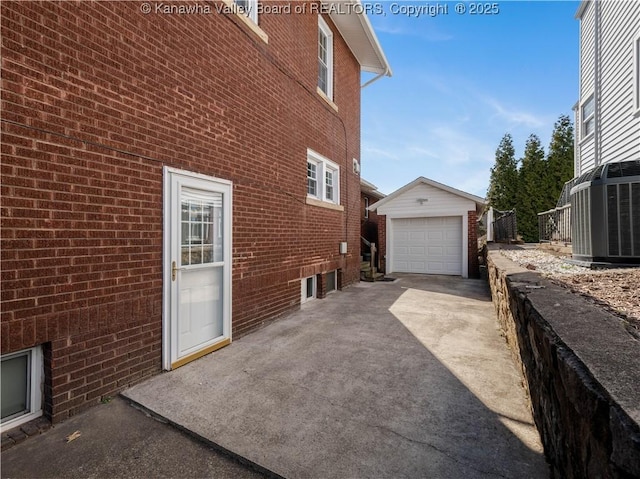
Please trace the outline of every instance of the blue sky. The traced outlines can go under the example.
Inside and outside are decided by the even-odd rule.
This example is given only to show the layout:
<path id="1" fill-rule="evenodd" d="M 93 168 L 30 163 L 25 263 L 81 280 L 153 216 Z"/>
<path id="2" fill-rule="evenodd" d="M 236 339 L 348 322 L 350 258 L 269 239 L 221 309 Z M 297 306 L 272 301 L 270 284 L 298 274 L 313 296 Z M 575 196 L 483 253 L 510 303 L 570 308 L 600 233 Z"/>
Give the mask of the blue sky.
<path id="1" fill-rule="evenodd" d="M 517 157 L 523 156 L 525 141 L 532 132 L 539 135 L 546 153 L 554 123 L 561 114 L 573 115 L 572 109 L 578 94 L 579 24 L 574 16 L 580 2 L 558 1 L 536 2 L 513 0 L 498 2 L 499 13 L 494 15 L 459 15 L 454 10 L 456 2 L 380 2 L 384 11 L 381 15 L 368 14 L 393 71 L 393 77 L 381 79 L 362 90 L 362 177 L 376 185 L 381 192 L 388 194 L 418 177 L 423 176 L 479 196 L 485 197 L 497 146 L 505 133 L 512 133 Z M 392 13 L 393 3 L 401 6 L 426 4 L 448 6 L 448 14 L 418 18 Z"/>

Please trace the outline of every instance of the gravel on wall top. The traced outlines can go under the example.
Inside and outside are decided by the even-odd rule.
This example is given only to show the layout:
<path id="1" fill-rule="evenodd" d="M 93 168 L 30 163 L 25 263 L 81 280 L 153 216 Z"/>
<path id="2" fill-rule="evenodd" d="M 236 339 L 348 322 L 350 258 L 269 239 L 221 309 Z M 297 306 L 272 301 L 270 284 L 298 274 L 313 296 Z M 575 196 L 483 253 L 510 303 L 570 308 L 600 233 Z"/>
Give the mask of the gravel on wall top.
<path id="1" fill-rule="evenodd" d="M 500 252 L 509 259 L 523 267 L 542 274 L 557 283 L 568 288 L 627 320 L 636 330 L 640 328 L 640 268 L 602 269 L 592 269 L 572 264 L 567 261 L 568 257 L 557 254 L 553 254 L 537 249 L 504 249 Z"/>

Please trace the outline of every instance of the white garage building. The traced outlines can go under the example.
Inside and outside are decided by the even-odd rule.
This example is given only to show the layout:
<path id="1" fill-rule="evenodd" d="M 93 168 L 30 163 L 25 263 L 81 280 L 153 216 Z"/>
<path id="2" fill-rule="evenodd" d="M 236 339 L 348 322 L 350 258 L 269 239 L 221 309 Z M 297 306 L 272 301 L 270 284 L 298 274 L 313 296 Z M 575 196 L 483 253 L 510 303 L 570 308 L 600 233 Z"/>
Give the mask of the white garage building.
<path id="1" fill-rule="evenodd" d="M 464 277 L 477 276 L 477 219 L 485 205 L 484 199 L 423 177 L 420 177 L 375 203 L 368 209 L 376 210 L 378 215 L 383 215 L 387 219 L 380 218 L 380 228 L 384 225 L 385 231 L 380 240 L 386 235 L 386 240 L 381 246 L 381 257 L 384 258 L 386 273 L 400 272 L 451 275 L 456 275 Z"/>

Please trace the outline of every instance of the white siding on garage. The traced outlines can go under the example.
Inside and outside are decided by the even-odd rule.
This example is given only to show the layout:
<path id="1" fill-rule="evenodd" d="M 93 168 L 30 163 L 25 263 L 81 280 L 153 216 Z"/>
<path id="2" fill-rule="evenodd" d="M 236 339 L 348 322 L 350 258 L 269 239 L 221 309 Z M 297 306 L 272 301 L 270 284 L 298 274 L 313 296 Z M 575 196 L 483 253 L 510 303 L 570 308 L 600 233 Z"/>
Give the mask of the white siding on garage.
<path id="1" fill-rule="evenodd" d="M 462 275 L 463 271 L 462 262 L 462 217 L 438 217 L 406 218 L 392 219 L 391 223 L 393 239 L 392 263 L 391 270 L 395 272 L 437 274 L 450 275 Z"/>
<path id="2" fill-rule="evenodd" d="M 476 205 L 474 201 L 464 198 L 460 196 L 426 184 L 420 184 L 394 199 L 390 202 L 378 208 L 378 214 L 396 217 L 446 216 L 456 216 L 476 209 Z M 420 202 L 419 199 L 427 201 Z"/>

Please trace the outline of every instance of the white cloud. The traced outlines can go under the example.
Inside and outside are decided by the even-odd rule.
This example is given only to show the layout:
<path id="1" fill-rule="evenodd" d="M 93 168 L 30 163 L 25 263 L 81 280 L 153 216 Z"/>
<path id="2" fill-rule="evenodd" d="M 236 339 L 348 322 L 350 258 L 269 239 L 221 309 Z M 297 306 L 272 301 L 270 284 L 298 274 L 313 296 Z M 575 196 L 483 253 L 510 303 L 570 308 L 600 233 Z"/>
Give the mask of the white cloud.
<path id="1" fill-rule="evenodd" d="M 525 126 L 531 128 L 539 128 L 548 124 L 549 122 L 548 118 L 537 116 L 535 114 L 505 106 L 493 98 L 486 97 L 482 100 L 494 110 L 494 116 L 504 120 L 508 122 L 509 126 Z"/>

